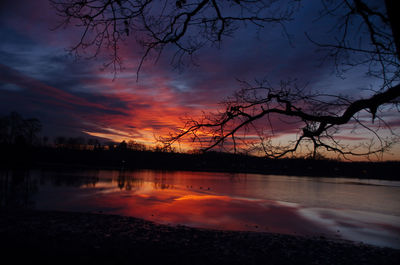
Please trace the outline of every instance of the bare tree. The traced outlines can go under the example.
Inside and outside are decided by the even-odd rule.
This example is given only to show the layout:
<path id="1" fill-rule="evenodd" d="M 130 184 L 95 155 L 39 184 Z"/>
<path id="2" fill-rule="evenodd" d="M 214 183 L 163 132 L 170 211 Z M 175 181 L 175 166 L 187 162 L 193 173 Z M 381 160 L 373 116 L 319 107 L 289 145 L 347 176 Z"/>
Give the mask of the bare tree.
<path id="1" fill-rule="evenodd" d="M 268 157 L 283 157 L 297 152 L 301 149 L 316 158 L 320 150 L 333 151 L 344 157 L 377 154 L 388 150 L 396 140 L 396 135 L 382 116 L 387 111 L 398 111 L 398 101 L 400 94 L 399 66 L 400 54 L 399 25 L 396 21 L 394 11 L 398 5 L 395 0 L 374 1 L 360 0 L 320 0 L 325 5 L 319 16 L 337 18 L 338 23 L 334 27 L 336 39 L 329 43 L 324 43 L 314 39 L 312 34 L 307 34 L 308 39 L 333 59 L 339 74 L 348 69 L 360 66 L 368 66 L 367 74 L 382 81 L 380 87 L 371 92 L 366 98 L 354 98 L 344 95 L 330 95 L 314 89 L 299 87 L 294 81 L 286 81 L 275 87 L 264 80 L 253 83 L 241 82 L 242 88 L 224 102 L 221 110 L 216 113 L 205 113 L 201 119 L 187 119 L 184 127 L 176 133 L 161 139 L 167 147 L 188 136 L 195 142 L 200 143 L 204 150 L 227 146 L 236 151 L 239 146 L 251 147 L 251 151 L 263 151 Z M 51 0 L 59 15 L 64 18 L 63 24 L 76 23 L 84 29 L 79 43 L 70 50 L 78 55 L 93 48 L 92 55 L 96 56 L 102 49 L 111 50 L 111 59 L 109 63 L 116 71 L 122 61 L 118 56 L 118 44 L 132 34 L 144 48 L 143 55 L 138 68 L 138 73 L 146 57 L 154 52 L 157 58 L 168 44 L 176 48 L 176 53 L 173 59 L 177 64 L 205 45 L 219 43 L 226 36 L 232 35 L 242 24 L 251 23 L 258 27 L 262 27 L 267 23 L 278 23 L 285 30 L 284 23 L 290 20 L 298 1 L 271 1 L 241 0 L 228 1 L 200 0 L 154 1 L 148 0 Z M 284 145 L 274 142 L 274 121 L 280 117 L 296 124 L 296 138 Z M 340 138 L 340 132 L 344 129 L 357 130 L 359 127 L 367 131 L 373 136 L 368 144 L 346 145 Z M 383 129 L 389 130 L 392 137 L 386 138 L 380 134 Z"/>
<path id="2" fill-rule="evenodd" d="M 138 75 L 145 59 L 153 54 L 157 58 L 167 45 L 175 47 L 175 53 L 172 59 L 173 65 L 180 65 L 187 59 L 191 60 L 193 53 L 205 45 L 213 45 L 222 41 L 223 37 L 230 36 L 239 28 L 240 24 L 250 23 L 262 28 L 267 23 L 279 24 L 284 28 L 284 22 L 289 21 L 298 1 L 294 0 L 280 0 L 286 4 L 277 4 L 270 0 L 221 1 L 211 0 L 49 0 L 62 20 L 58 28 L 72 24 L 83 29 L 78 43 L 69 50 L 78 57 L 87 54 L 89 58 L 95 57 L 101 52 L 108 53 L 109 59 L 105 65 L 106 67 L 111 66 L 115 72 L 121 68 L 122 60 L 119 54 L 119 44 L 129 37 L 135 38 L 144 49 L 143 54 L 137 70 Z"/>
<path id="3" fill-rule="evenodd" d="M 281 82 L 280 86 L 274 87 L 264 82 L 253 84 L 242 82 L 243 88 L 237 92 L 235 96 L 223 102 L 224 107 L 220 112 L 204 114 L 200 119 L 186 119 L 184 127 L 178 133 L 159 139 L 166 145 L 171 145 L 186 136 L 190 137 L 192 142 L 198 142 L 204 151 L 210 150 L 217 147 L 224 147 L 228 150 L 251 152 L 263 152 L 267 157 L 280 158 L 300 151 L 304 156 L 308 154 L 315 158 L 321 149 L 335 152 L 345 158 L 353 156 L 368 156 L 385 152 L 397 141 L 397 136 L 391 131 L 392 137 L 386 138 L 378 134 L 385 129 L 390 131 L 390 126 L 379 116 L 379 108 L 385 108 L 385 105 L 398 105 L 396 99 L 400 96 L 399 85 L 365 99 L 354 100 L 344 97 L 311 91 L 307 92 L 292 81 L 287 82 Z M 291 134 L 296 134 L 296 138 L 282 145 L 273 141 L 275 135 L 274 126 L 277 116 L 286 119 L 286 123 L 291 123 L 291 128 L 298 128 Z M 360 127 L 368 131 L 372 136 L 371 140 L 353 145 L 349 145 L 339 140 L 342 126 L 347 126 L 350 130 L 355 131 Z M 363 115 L 363 109 L 373 117 L 370 123 Z"/>
<path id="4" fill-rule="evenodd" d="M 338 37 L 334 43 L 325 44 L 314 40 L 307 34 L 308 39 L 324 50 L 327 55 L 333 58 L 338 73 L 341 74 L 348 69 L 362 65 L 368 65 L 367 74 L 382 81 L 379 88 L 371 92 L 368 98 L 356 99 L 343 95 L 332 95 L 319 92 L 315 89 L 299 88 L 293 80 L 284 82 L 275 87 L 265 81 L 257 81 L 253 84 L 242 82 L 242 88 L 233 96 L 222 103 L 223 107 L 219 112 L 205 114 L 199 119 L 186 119 L 184 127 L 177 133 L 161 139 L 166 145 L 170 145 L 186 136 L 190 137 L 192 142 L 198 142 L 205 151 L 218 147 L 223 147 L 236 152 L 241 147 L 245 146 L 245 151 L 262 152 L 268 157 L 278 158 L 294 154 L 301 149 L 301 153 L 315 157 L 319 156 L 319 151 L 335 152 L 342 157 L 381 155 L 400 139 L 380 115 L 391 110 L 398 110 L 400 92 L 399 75 L 400 68 L 399 61 L 399 28 L 393 16 L 394 1 L 385 1 L 386 6 L 372 7 L 360 0 L 346 1 L 323 1 L 325 9 L 321 12 L 321 17 L 329 16 L 338 17 L 338 22 L 335 26 Z M 283 145 L 273 141 L 274 136 L 274 124 L 270 121 L 277 116 L 288 120 L 294 125 L 296 138 Z M 360 128 L 366 130 L 370 136 L 370 140 L 351 144 L 340 140 L 341 132 L 346 129 L 354 131 Z M 380 134 L 388 130 L 390 137 L 385 137 Z M 254 139 L 255 134 L 258 139 Z"/>
<path id="5" fill-rule="evenodd" d="M 19 114 L 15 112 L 11 112 L 8 116 L 0 117 L 0 145 L 13 145 L 22 144 L 26 145 L 31 146 L 38 144 L 39 140 L 39 134 L 42 128 L 42 126 L 39 120 L 35 118 L 31 118 L 25 119 Z"/>

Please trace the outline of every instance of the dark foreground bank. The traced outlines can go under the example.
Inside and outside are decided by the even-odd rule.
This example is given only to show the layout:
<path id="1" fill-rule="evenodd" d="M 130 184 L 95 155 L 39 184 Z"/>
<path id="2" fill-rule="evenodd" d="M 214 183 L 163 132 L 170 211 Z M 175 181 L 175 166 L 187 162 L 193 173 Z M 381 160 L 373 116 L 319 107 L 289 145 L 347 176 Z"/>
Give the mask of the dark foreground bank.
<path id="1" fill-rule="evenodd" d="M 400 250 L 381 248 L 347 242 L 332 241 L 322 238 L 309 238 L 265 233 L 221 231 L 197 229 L 180 226 L 176 227 L 161 225 L 135 218 L 110 215 L 79 213 L 28 211 L 12 211 L 0 210 L 0 236 L 1 264 L 155 264 L 293 264 L 397 264 L 400 260 Z"/>

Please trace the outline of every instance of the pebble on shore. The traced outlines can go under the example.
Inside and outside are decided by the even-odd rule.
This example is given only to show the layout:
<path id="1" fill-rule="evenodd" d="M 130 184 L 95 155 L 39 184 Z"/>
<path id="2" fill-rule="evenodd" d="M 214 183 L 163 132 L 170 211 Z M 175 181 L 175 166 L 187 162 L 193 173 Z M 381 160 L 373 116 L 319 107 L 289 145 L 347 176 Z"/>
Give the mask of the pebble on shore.
<path id="1" fill-rule="evenodd" d="M 400 250 L 388 248 L 383 248 L 343 241 L 338 241 L 315 237 L 305 237 L 268 233 L 212 230 L 191 228 L 184 226 L 167 226 L 131 217 L 88 213 L 76 213 L 49 211 L 17 210 L 4 210 L 0 211 L 0 247 L 3 264 L 112 264 L 188 264 L 192 265 L 201 264 L 242 264 L 351 264 L 400 264 Z"/>

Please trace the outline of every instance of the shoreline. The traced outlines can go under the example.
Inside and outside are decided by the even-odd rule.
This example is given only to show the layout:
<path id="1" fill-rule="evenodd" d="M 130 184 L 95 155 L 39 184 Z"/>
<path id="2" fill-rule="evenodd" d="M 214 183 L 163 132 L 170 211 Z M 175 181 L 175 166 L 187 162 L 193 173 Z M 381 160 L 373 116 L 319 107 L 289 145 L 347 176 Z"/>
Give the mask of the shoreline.
<path id="1" fill-rule="evenodd" d="M 315 173 L 299 171 L 294 172 L 292 171 L 277 170 L 273 171 L 266 171 L 254 169 L 234 169 L 212 168 L 201 168 L 179 167 L 127 167 L 108 165 L 92 165 L 76 163 L 39 163 L 19 167 L 1 166 L 0 164 L 0 170 L 29 170 L 33 169 L 38 170 L 52 170 L 56 169 L 75 170 L 105 170 L 130 171 L 145 170 L 164 171 L 207 172 L 217 173 L 246 174 L 276 175 L 280 176 L 299 177 L 322 178 L 333 178 L 331 179 L 340 178 L 350 179 L 371 180 L 400 181 L 400 178 L 396 177 L 383 175 L 379 177 L 375 175 L 368 176 L 360 174 L 361 175 L 347 174 L 332 174 L 332 172 L 326 173 Z M 393 170 L 393 172 L 397 172 L 397 170 Z"/>
<path id="2" fill-rule="evenodd" d="M 183 226 L 168 226 L 132 217 L 91 213 L 27 210 L 14 210 L 0 209 L 0 247 L 11 262 L 10 264 L 31 264 L 35 263 L 46 264 L 189 264 L 397 264 L 400 260 L 400 250 L 388 248 L 377 247 L 349 241 L 335 240 L 322 237 L 306 237 L 262 232 L 230 231 L 202 229 Z"/>
<path id="3" fill-rule="evenodd" d="M 54 168 L 66 167 L 71 168 L 102 169 L 129 170 L 143 169 L 162 170 L 195 171 L 249 173 L 275 175 L 346 178 L 393 180 L 400 180 L 397 173 L 400 169 L 400 161 L 372 162 L 349 162 L 334 160 L 295 158 L 270 159 L 263 157 L 258 157 L 247 155 L 212 152 L 200 154 L 195 154 L 160 152 L 125 150 L 82 150 L 51 148 L 35 148 L 27 150 L 0 150 L 0 157 L 4 158 L 0 162 L 0 168 L 5 169 Z"/>

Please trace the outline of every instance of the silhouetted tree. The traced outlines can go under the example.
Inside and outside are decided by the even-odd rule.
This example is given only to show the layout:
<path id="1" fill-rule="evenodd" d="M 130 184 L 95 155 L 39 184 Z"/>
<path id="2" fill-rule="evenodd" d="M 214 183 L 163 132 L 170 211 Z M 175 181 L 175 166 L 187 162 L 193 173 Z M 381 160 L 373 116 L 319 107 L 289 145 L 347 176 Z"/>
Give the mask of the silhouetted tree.
<path id="1" fill-rule="evenodd" d="M 396 18 L 399 2 L 394 0 L 369 1 L 365 0 L 321 0 L 324 6 L 321 17 L 331 16 L 339 20 L 335 28 L 336 41 L 332 43 L 322 43 L 307 34 L 311 42 L 326 50 L 335 61 L 338 72 L 361 65 L 368 66 L 367 74 L 381 81 L 381 86 L 372 92 L 365 98 L 354 98 L 344 95 L 331 95 L 314 90 L 309 92 L 292 81 L 284 81 L 278 86 L 271 85 L 266 81 L 252 83 L 242 82 L 242 88 L 223 103 L 223 109 L 216 113 L 205 114 L 201 119 L 188 119 L 185 127 L 179 132 L 162 139 L 166 148 L 186 136 L 191 136 L 192 140 L 204 145 L 204 151 L 219 146 L 231 146 L 236 151 L 240 143 L 250 146 L 255 150 L 262 151 L 269 157 L 282 157 L 297 152 L 301 147 L 315 158 L 320 150 L 333 151 L 344 157 L 351 155 L 368 155 L 380 153 L 389 149 L 396 138 L 385 139 L 380 136 L 379 130 L 386 127 L 391 132 L 390 127 L 381 117 L 381 113 L 397 107 L 400 94 L 399 76 L 400 44 L 399 24 Z M 231 35 L 241 26 L 249 23 L 261 28 L 267 23 L 281 24 L 285 34 L 284 23 L 289 21 L 301 0 L 263 1 L 230 1 L 200 0 L 186 1 L 125 0 L 105 1 L 99 0 L 85 1 L 77 0 L 65 1 L 51 0 L 58 14 L 64 18 L 64 24 L 78 21 L 83 30 L 81 39 L 71 50 L 78 55 L 84 50 L 93 49 L 94 57 L 104 49 L 112 52 L 110 63 L 116 71 L 121 62 L 118 52 L 118 44 L 132 34 L 145 49 L 138 67 L 139 71 L 145 58 L 155 51 L 158 57 L 168 44 L 177 48 L 173 61 L 178 64 L 205 45 L 219 43 L 227 36 Z M 273 142 L 274 131 L 271 117 L 286 117 L 298 125 L 297 138 L 283 146 Z M 357 146 L 343 144 L 337 137 L 342 128 L 347 125 L 363 128 L 372 134 L 371 143 Z M 258 141 L 246 138 L 250 131 L 257 132 Z M 366 111 L 370 114 L 370 120 L 363 117 Z"/>
<path id="2" fill-rule="evenodd" d="M 101 144 L 98 139 L 93 138 L 89 138 L 87 144 L 89 145 L 89 149 L 96 150 L 100 150 L 101 148 Z"/>
<path id="3" fill-rule="evenodd" d="M 170 145 L 156 145 L 153 149 L 154 152 L 160 152 L 171 153 L 175 153 L 176 151 L 176 149 Z"/>
<path id="4" fill-rule="evenodd" d="M 26 131 L 26 135 L 28 143 L 28 144 L 32 145 L 35 143 L 41 142 L 40 141 L 37 135 L 41 130 L 42 126 L 39 120 L 35 118 L 30 118 L 32 119 L 28 119 L 24 120 Z"/>
<path id="5" fill-rule="evenodd" d="M 133 140 L 129 140 L 131 141 L 128 141 L 127 146 L 128 149 L 138 151 L 146 151 L 147 148 L 146 147 L 144 144 L 141 144 Z"/>
<path id="6" fill-rule="evenodd" d="M 49 137 L 48 136 L 44 136 L 42 139 L 42 145 L 46 147 L 47 146 L 49 141 Z"/>
<path id="7" fill-rule="evenodd" d="M 9 135 L 8 129 L 9 131 L 9 120 L 5 117 L 1 117 L 0 120 L 0 144 L 6 144 L 8 141 Z"/>
<path id="8" fill-rule="evenodd" d="M 86 141 L 85 138 L 81 137 L 69 137 L 66 141 L 66 147 L 70 149 L 79 150 L 81 150 L 85 149 L 85 145 Z"/>
<path id="9" fill-rule="evenodd" d="M 25 119 L 19 114 L 15 112 L 12 112 L 8 115 L 0 118 L 0 144 L 7 145 L 31 146 L 39 143 L 38 135 L 41 130 L 42 126 L 39 120 L 35 118 Z"/>
<path id="10" fill-rule="evenodd" d="M 54 143 L 57 148 L 62 148 L 74 150 L 84 150 L 88 148 L 88 146 L 86 143 L 86 139 L 83 137 L 69 137 L 59 136 L 54 139 Z"/>
<path id="11" fill-rule="evenodd" d="M 106 145 L 109 151 L 110 150 L 115 150 L 117 146 L 118 145 L 114 142 L 110 142 L 112 141 L 108 142 L 107 141 Z"/>
<path id="12" fill-rule="evenodd" d="M 120 144 L 119 142 L 117 149 L 120 150 L 127 150 L 127 144 L 125 140 L 123 140 Z"/>
<path id="13" fill-rule="evenodd" d="M 66 144 L 67 139 L 65 139 L 67 138 L 63 136 L 59 136 L 54 139 L 54 143 L 57 148 L 64 148 Z"/>

